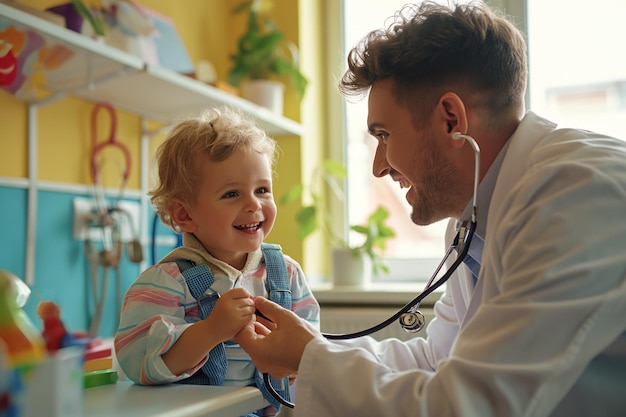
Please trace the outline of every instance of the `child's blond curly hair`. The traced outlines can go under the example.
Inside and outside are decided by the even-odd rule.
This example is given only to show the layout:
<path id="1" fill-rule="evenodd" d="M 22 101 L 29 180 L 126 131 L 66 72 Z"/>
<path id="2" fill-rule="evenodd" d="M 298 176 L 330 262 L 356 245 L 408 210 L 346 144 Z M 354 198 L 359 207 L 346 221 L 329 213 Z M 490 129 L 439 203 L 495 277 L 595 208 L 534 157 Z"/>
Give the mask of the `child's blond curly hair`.
<path id="1" fill-rule="evenodd" d="M 207 109 L 200 116 L 183 120 L 172 127 L 163 143 L 157 148 L 156 161 L 158 172 L 157 187 L 148 193 L 152 203 L 164 224 L 179 232 L 179 228 L 172 218 L 171 213 L 175 201 L 191 204 L 195 203 L 199 184 L 202 179 L 198 167 L 198 155 L 208 156 L 210 160 L 217 162 L 227 159 L 236 149 L 246 148 L 268 156 L 273 167 L 277 150 L 275 142 L 251 120 L 245 117 L 240 110 L 229 107 Z"/>

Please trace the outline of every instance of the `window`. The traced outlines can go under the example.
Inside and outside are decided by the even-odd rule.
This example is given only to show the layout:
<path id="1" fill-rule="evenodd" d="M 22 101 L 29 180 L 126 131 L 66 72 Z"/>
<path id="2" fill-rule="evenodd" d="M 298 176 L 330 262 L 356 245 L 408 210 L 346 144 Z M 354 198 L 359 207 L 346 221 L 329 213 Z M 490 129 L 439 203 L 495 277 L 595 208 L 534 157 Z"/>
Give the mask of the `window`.
<path id="1" fill-rule="evenodd" d="M 345 103 L 346 149 L 347 165 L 349 173 L 347 189 L 348 213 L 349 224 L 360 224 L 381 204 L 391 213 L 388 223 L 394 230 L 397 236 L 389 242 L 385 254 L 392 273 L 388 276 L 384 275 L 373 279 L 383 280 L 406 281 L 424 280 L 428 278 L 445 253 L 443 237 L 448 220 L 444 220 L 428 226 L 416 226 L 410 219 L 411 208 L 405 198 L 406 191 L 402 189 L 388 177 L 380 179 L 374 177 L 371 172 L 371 165 L 376 142 L 367 132 L 367 99 L 356 102 Z M 344 0 L 344 57 L 359 40 L 371 30 L 386 27 L 394 14 L 406 4 L 407 0 L 389 0 L 382 2 L 378 0 Z M 362 236 L 354 235 L 349 239 L 358 239 Z"/>
<path id="2" fill-rule="evenodd" d="M 582 128 L 626 139 L 626 57 L 623 53 L 623 37 L 620 33 L 626 8 L 624 0 L 603 0 L 600 7 L 589 7 L 586 0 L 527 0 L 528 9 L 529 57 L 530 80 L 529 84 L 530 108 L 537 113 L 561 125 Z"/>
<path id="3" fill-rule="evenodd" d="M 626 3 L 621 0 L 604 0 L 601 7 L 588 7 L 588 0 L 490 0 L 491 4 L 508 6 L 506 13 L 512 14 L 518 10 L 527 10 L 528 22 L 521 16 L 514 16 L 515 21 L 528 29 L 529 69 L 528 108 L 545 117 L 565 126 L 573 126 L 619 137 L 626 138 L 626 127 L 623 122 L 626 118 L 626 57 L 621 53 L 623 38 L 618 31 L 622 23 L 619 19 L 626 14 Z M 392 269 L 390 276 L 377 277 L 379 281 L 414 281 L 427 278 L 445 251 L 443 240 L 445 221 L 426 227 L 415 226 L 410 220 L 410 207 L 404 197 L 405 192 L 389 179 L 375 179 L 371 173 L 371 164 L 376 142 L 368 135 L 366 126 L 367 100 L 362 100 L 355 103 L 344 103 L 346 134 L 344 151 L 349 172 L 348 183 L 348 224 L 360 223 L 381 203 L 391 212 L 390 223 L 398 235 L 388 246 L 386 256 Z M 365 35 L 371 30 L 384 27 L 387 19 L 405 4 L 407 0 L 343 0 L 343 17 L 344 55 Z"/>

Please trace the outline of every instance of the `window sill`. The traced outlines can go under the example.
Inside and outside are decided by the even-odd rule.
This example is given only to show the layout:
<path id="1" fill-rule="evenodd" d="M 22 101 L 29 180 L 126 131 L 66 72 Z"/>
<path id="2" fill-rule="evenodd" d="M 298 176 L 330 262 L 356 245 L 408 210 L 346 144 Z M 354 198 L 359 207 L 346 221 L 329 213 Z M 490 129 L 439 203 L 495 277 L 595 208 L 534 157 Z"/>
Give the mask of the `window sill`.
<path id="1" fill-rule="evenodd" d="M 424 289 L 422 284 L 403 283 L 399 284 L 381 283 L 374 283 L 370 284 L 366 287 L 335 287 L 331 284 L 325 283 L 317 283 L 311 287 L 316 298 L 321 305 L 386 306 L 403 306 L 419 294 Z M 431 294 L 422 302 L 422 306 L 432 306 L 441 295 L 441 291 L 436 291 Z"/>

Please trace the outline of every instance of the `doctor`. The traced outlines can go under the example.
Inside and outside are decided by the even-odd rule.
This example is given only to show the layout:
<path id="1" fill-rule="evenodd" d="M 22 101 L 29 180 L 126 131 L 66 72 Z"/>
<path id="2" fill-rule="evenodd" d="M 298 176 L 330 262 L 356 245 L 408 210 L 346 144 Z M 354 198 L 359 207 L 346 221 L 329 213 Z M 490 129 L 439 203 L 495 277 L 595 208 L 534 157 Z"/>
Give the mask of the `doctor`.
<path id="1" fill-rule="evenodd" d="M 348 56 L 349 67 L 339 86 L 344 94 L 369 93 L 368 129 L 378 142 L 372 169 L 376 177 L 388 175 L 408 190 L 406 197 L 412 208 L 412 221 L 420 226 L 451 217 L 447 238 L 449 244 L 460 221 L 468 220 L 473 187 L 474 157 L 469 142 L 452 138 L 455 131 L 474 137 L 481 149 L 477 231 L 470 250 L 479 268 L 460 267 L 435 306 L 436 319 L 429 324 L 426 339 L 374 341 L 371 337 L 332 343 L 304 321 L 265 299 L 257 298 L 256 307 L 274 323 L 259 318 L 239 333 L 236 339 L 251 356 L 259 369 L 278 377 L 298 375 L 295 416 L 481 416 L 626 416 L 626 142 L 582 130 L 564 129 L 524 109 L 527 69 L 525 40 L 513 25 L 480 3 L 448 7 L 425 3 L 405 10 L 389 30 L 371 33 Z"/>

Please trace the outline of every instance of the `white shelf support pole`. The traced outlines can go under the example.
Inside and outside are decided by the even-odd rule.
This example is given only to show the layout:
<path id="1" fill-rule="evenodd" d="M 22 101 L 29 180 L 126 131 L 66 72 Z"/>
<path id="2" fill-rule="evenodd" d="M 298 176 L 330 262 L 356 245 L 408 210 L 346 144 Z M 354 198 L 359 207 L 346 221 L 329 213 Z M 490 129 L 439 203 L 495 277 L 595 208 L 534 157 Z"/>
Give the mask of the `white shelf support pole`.
<path id="1" fill-rule="evenodd" d="M 148 131 L 148 121 L 145 117 L 141 117 L 141 128 L 142 132 L 141 137 L 140 186 L 140 220 L 141 218 L 139 231 L 145 254 L 143 263 L 141 265 L 142 270 L 146 268 L 148 258 L 152 263 L 150 250 L 152 244 L 151 239 L 148 235 L 150 229 L 150 217 L 148 217 L 150 205 L 149 198 L 147 195 L 149 184 L 149 167 L 150 135 Z"/>
<path id="2" fill-rule="evenodd" d="M 28 133 L 28 185 L 26 239 L 25 274 L 25 281 L 27 285 L 33 286 L 35 282 L 36 236 L 37 234 L 37 209 L 38 203 L 37 180 L 38 163 L 37 152 L 37 105 L 29 102 L 28 107 Z"/>

